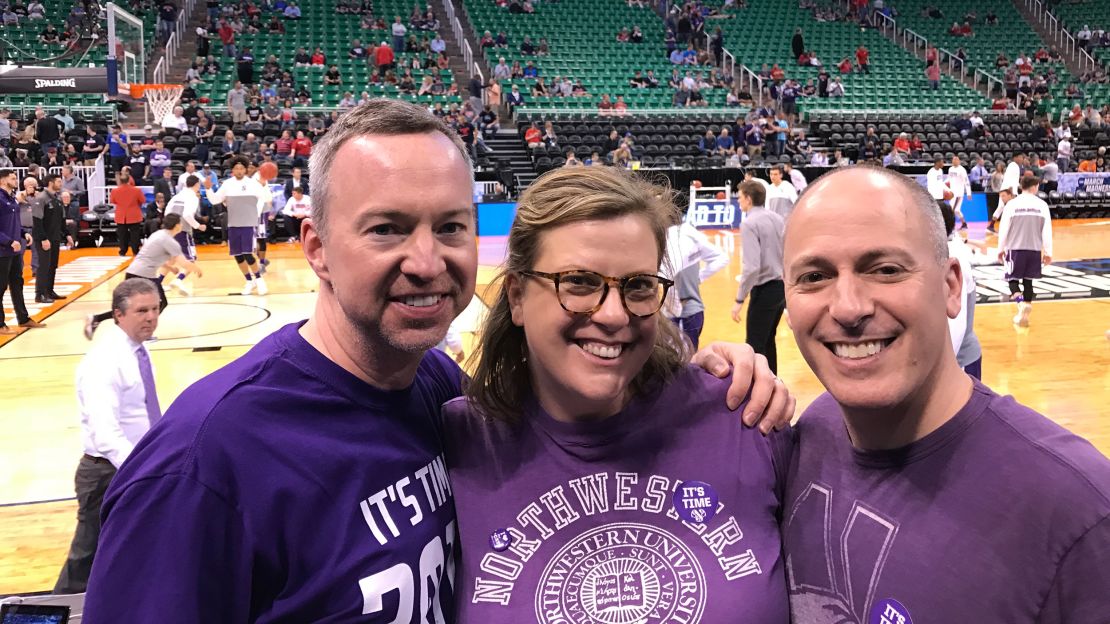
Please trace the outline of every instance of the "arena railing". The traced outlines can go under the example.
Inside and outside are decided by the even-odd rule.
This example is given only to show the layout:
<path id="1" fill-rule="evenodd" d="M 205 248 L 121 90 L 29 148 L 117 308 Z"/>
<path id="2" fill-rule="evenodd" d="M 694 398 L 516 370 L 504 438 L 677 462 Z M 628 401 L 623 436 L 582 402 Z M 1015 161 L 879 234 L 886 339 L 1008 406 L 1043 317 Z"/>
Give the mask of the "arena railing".
<path id="1" fill-rule="evenodd" d="M 1086 70 L 1100 66 L 1099 62 L 1092 57 L 1086 50 L 1079 46 L 1078 41 L 1071 33 L 1041 0 L 1025 0 L 1025 7 L 1035 19 L 1049 34 L 1052 39 L 1051 43 L 1073 57 L 1082 70 Z"/>
<path id="2" fill-rule="evenodd" d="M 101 155 L 94 165 L 73 165 L 74 175 L 83 181 L 89 199 L 88 203 L 89 207 L 105 202 L 106 194 L 103 190 L 104 175 L 103 170 L 103 155 Z M 31 167 L 16 167 L 12 170 L 17 174 L 19 188 L 22 188 L 23 180 L 30 175 Z M 63 167 L 57 166 L 46 169 L 48 174 L 61 175 Z M 94 193 L 94 186 L 101 186 L 100 193 Z M 37 172 L 42 167 L 36 167 Z"/>
<path id="3" fill-rule="evenodd" d="M 115 106 L 102 104 L 94 105 L 69 105 L 67 104 L 63 106 L 71 113 L 79 113 L 84 116 L 99 115 L 103 115 L 114 123 L 118 118 L 118 112 Z M 13 117 L 26 118 L 32 114 L 38 107 L 42 106 L 42 102 L 28 103 L 7 103 L 0 101 L 0 108 L 6 108 L 11 111 Z"/>
<path id="4" fill-rule="evenodd" d="M 646 118 L 659 117 L 681 118 L 686 117 L 727 117 L 731 119 L 744 116 L 751 110 L 745 107 L 658 108 L 646 109 L 628 109 L 622 114 L 602 114 L 596 110 L 581 110 L 547 107 L 525 107 L 516 109 L 514 115 L 526 114 L 530 116 L 552 116 L 556 118 L 565 116 L 588 117 L 600 120 L 615 120 L 642 121 Z"/>
<path id="5" fill-rule="evenodd" d="M 172 65 L 184 35 L 187 24 L 193 13 L 196 0 L 186 0 L 175 21 L 175 28 L 164 45 L 163 54 L 155 65 L 151 75 L 152 82 L 156 84 L 166 84 L 169 69 Z"/>
<path id="6" fill-rule="evenodd" d="M 763 85 L 764 79 L 744 64 L 740 64 L 740 83 L 741 87 L 746 87 L 746 91 L 752 95 L 759 106 L 763 106 L 764 92 Z"/>
<path id="7" fill-rule="evenodd" d="M 940 109 L 936 108 L 920 108 L 893 110 L 884 108 L 855 108 L 853 109 L 823 109 L 808 111 L 803 117 L 831 117 L 848 115 L 852 116 L 865 115 L 873 115 L 878 119 L 883 118 L 893 120 L 904 119 L 908 117 L 923 115 L 941 117 L 955 117 L 971 112 L 967 109 L 961 108 Z M 1027 114 L 1020 110 L 1001 110 L 985 109 L 978 112 L 985 118 L 1004 118 L 1027 119 Z"/>
<path id="8" fill-rule="evenodd" d="M 981 82 L 985 85 L 989 97 L 997 97 L 998 94 L 1006 94 L 1005 83 L 997 77 L 981 69 L 976 68 L 974 71 L 973 84 L 977 90 Z"/>

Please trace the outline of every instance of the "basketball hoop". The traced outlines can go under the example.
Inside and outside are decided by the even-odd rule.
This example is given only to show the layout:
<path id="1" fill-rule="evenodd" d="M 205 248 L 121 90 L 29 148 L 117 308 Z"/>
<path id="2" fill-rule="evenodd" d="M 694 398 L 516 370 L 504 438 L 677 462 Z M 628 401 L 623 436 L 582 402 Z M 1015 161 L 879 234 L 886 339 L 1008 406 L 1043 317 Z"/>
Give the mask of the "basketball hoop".
<path id="1" fill-rule="evenodd" d="M 160 84 L 139 84 L 135 83 L 128 85 L 120 85 L 121 91 L 125 88 L 129 91 L 132 98 L 137 99 L 145 97 L 155 122 L 162 126 L 165 119 L 172 112 L 184 89 L 184 85 Z"/>

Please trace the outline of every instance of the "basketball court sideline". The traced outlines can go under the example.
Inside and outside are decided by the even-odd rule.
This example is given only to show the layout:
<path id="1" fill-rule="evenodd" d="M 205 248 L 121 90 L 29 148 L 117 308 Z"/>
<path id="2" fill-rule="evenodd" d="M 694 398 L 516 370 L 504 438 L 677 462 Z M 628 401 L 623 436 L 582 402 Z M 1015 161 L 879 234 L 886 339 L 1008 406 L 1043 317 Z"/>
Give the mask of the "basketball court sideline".
<path id="1" fill-rule="evenodd" d="M 72 537 L 76 508 L 73 498 L 73 474 L 81 449 L 73 373 L 89 345 L 81 334 L 86 315 L 109 309 L 111 290 L 122 280 L 125 264 L 114 265 L 104 249 L 90 253 L 71 252 L 59 275 L 70 267 L 74 297 L 41 312 L 49 327 L 27 331 L 0 347 L 0 377 L 8 384 L 0 424 L 6 433 L 0 443 L 0 594 L 46 591 L 52 587 Z M 1110 326 L 1110 292 L 1097 286 L 1110 278 L 1110 222 L 1070 220 L 1054 222 L 1059 283 L 1036 303 L 1031 328 L 1016 328 L 1009 322 L 1014 310 L 1010 304 L 981 304 L 976 313 L 976 328 L 984 351 L 984 380 L 1000 393 L 1008 393 L 1091 441 L 1104 453 L 1110 454 L 1110 419 L 1105 418 L 1105 405 L 1110 404 L 1110 344 L 1103 335 Z M 164 409 L 187 385 L 233 360 L 274 330 L 310 314 L 317 282 L 296 245 L 276 243 L 270 246 L 269 296 L 240 296 L 241 277 L 224 247 L 210 246 L 199 249 L 204 278 L 194 281 L 194 297 L 184 297 L 173 292 L 150 349 Z M 728 318 L 740 264 L 738 231 L 711 231 L 710 240 L 724 249 L 731 259 L 730 265 L 702 285 L 707 308 L 703 340 L 743 341 L 743 328 Z M 801 357 L 784 322 L 778 333 L 780 374 L 799 399 L 799 413 L 822 389 Z M 483 237 L 479 242 L 478 294 L 460 322 L 463 332 L 475 331 L 490 295 L 487 290 L 505 253 L 505 237 Z M 96 258 L 96 270 L 76 270 L 89 257 Z M 992 290 L 989 284 L 980 284 L 980 300 L 989 300 Z M 465 333 L 468 355 L 473 344 L 473 333 Z M 985 267 L 980 277 L 990 277 L 991 267 Z M 972 236 L 982 238 L 981 226 Z"/>

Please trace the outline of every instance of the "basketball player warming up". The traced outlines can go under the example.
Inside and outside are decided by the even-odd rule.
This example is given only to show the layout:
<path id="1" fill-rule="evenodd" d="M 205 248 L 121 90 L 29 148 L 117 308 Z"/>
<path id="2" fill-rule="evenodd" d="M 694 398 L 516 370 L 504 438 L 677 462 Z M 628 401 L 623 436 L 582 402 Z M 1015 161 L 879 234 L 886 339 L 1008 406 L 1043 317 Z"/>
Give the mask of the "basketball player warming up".
<path id="1" fill-rule="evenodd" d="M 268 294 L 268 289 L 262 275 L 260 267 L 254 255 L 255 235 L 260 214 L 272 200 L 270 193 L 259 183 L 247 177 L 248 160 L 243 157 L 236 157 L 231 160 L 232 177 L 224 181 L 217 191 L 212 192 L 210 180 L 205 179 L 205 185 L 209 192 L 209 198 L 212 204 L 223 203 L 227 211 L 227 221 L 229 253 L 235 259 L 246 280 L 241 294 L 245 296 L 255 292 L 259 295 Z"/>

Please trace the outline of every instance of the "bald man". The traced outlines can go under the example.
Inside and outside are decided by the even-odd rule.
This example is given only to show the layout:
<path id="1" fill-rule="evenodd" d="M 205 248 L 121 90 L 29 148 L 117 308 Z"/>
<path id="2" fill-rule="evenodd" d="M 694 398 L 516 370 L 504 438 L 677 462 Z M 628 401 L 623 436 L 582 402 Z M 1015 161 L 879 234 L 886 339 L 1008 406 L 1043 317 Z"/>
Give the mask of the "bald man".
<path id="1" fill-rule="evenodd" d="M 1090 444 L 1028 408 L 972 379 L 960 368 L 948 335 L 948 319 L 957 316 L 963 296 L 959 261 L 949 258 L 940 212 L 926 190 L 897 172 L 856 166 L 825 175 L 802 195 L 787 223 L 783 252 L 787 308 L 799 351 L 827 390 L 805 411 L 795 429 L 798 443 L 788 477 L 783 533 L 794 622 L 939 622 L 1106 623 L 1110 570 L 1110 462 Z"/>

